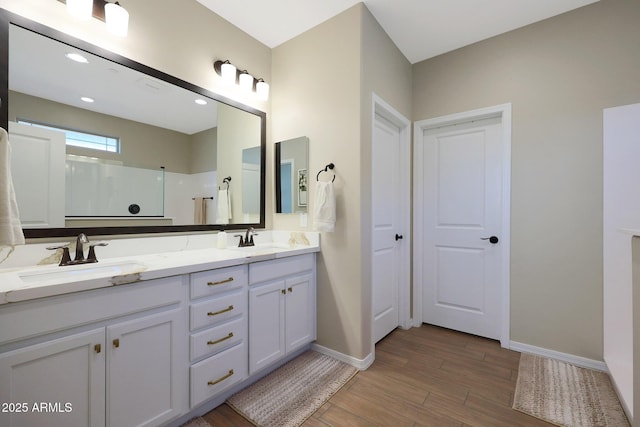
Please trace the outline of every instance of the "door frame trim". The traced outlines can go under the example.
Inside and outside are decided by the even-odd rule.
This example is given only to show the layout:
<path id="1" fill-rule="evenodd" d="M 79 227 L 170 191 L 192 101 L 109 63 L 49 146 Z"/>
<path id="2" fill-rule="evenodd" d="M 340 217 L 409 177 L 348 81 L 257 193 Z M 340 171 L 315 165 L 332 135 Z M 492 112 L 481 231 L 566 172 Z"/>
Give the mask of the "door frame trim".
<path id="1" fill-rule="evenodd" d="M 371 128 L 372 148 L 377 114 L 397 126 L 399 130 L 400 146 L 399 161 L 400 159 L 399 194 L 401 206 L 408 208 L 401 210 L 399 221 L 400 232 L 404 236 L 403 243 L 399 248 L 400 252 L 399 262 L 400 276 L 398 280 L 398 314 L 399 326 L 404 329 L 412 327 L 411 310 L 411 248 L 412 244 L 411 233 L 411 189 L 411 121 L 399 112 L 375 93 L 372 93 Z M 371 326 L 373 329 L 373 292 L 371 302 Z M 370 347 L 374 348 L 375 344 L 373 341 Z M 370 249 L 368 256 L 372 256 Z M 373 154 L 370 160 L 373 161 Z"/>
<path id="2" fill-rule="evenodd" d="M 501 310 L 500 343 L 503 348 L 509 348 L 510 338 L 510 223 L 511 167 L 512 107 L 511 102 L 499 105 L 422 120 L 414 123 L 413 186 L 414 190 L 413 205 L 413 218 L 424 218 L 424 190 L 423 186 L 424 170 L 421 160 L 424 154 L 424 131 L 441 127 L 489 118 L 497 117 L 501 118 L 503 142 L 502 153 L 502 226 L 500 238 L 502 266 L 500 274 L 501 280 Z M 423 272 L 421 268 L 416 267 L 413 272 L 414 283 L 413 294 L 413 312 L 414 326 L 421 326 L 423 318 L 423 290 L 421 285 L 423 281 Z M 421 266 L 424 252 L 424 245 L 420 236 L 424 236 L 424 228 L 421 221 L 416 220 L 413 225 L 413 266 Z"/>

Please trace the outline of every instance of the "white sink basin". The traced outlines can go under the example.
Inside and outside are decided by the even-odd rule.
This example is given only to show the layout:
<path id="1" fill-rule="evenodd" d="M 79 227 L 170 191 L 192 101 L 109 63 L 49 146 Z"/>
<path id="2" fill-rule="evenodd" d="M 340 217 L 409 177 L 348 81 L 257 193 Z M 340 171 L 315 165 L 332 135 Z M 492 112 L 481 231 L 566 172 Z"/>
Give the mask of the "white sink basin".
<path id="1" fill-rule="evenodd" d="M 56 281 L 60 280 L 69 281 L 74 281 L 98 277 L 110 277 L 135 273 L 145 269 L 145 265 L 132 261 L 123 261 L 125 262 L 104 264 L 100 263 L 85 264 L 70 266 L 63 266 L 54 268 L 40 269 L 21 272 L 17 274 L 23 282 L 51 281 Z"/>

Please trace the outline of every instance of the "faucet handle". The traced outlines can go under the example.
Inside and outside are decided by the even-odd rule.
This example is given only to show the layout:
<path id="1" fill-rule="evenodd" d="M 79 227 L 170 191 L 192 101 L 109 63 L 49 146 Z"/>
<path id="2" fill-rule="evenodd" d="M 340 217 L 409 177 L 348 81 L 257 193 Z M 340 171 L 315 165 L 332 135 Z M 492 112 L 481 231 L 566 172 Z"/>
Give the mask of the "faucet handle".
<path id="1" fill-rule="evenodd" d="M 89 248 L 89 252 L 87 258 L 87 262 L 90 263 L 98 262 L 97 257 L 96 259 L 95 249 L 93 249 L 97 246 L 106 246 L 109 244 L 106 242 L 96 242 L 98 243 L 94 243 L 90 244 Z"/>
<path id="2" fill-rule="evenodd" d="M 63 266 L 68 265 L 71 261 L 70 257 L 69 248 L 70 243 L 66 243 L 66 244 L 58 246 L 48 247 L 45 249 L 50 250 L 55 250 L 62 249 L 63 251 L 61 259 L 59 263 L 59 266 Z"/>

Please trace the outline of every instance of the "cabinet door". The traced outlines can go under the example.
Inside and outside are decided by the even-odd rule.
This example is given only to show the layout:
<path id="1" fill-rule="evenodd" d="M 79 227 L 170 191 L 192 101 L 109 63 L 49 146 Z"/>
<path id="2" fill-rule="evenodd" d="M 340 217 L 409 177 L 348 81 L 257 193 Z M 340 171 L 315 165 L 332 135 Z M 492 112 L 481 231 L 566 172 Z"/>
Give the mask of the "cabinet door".
<path id="1" fill-rule="evenodd" d="M 186 374 L 183 369 L 186 364 L 186 342 L 178 337 L 186 331 L 180 309 L 152 315 L 114 325 L 107 328 L 108 361 L 107 366 L 107 425 L 115 427 L 130 426 L 154 426 L 159 425 L 181 414 L 183 410 L 181 396 L 184 396 L 188 389 Z"/>
<path id="2" fill-rule="evenodd" d="M 104 329 L 100 328 L 5 353 L 0 355 L 0 405 L 14 405 L 0 408 L 0 425 L 8 427 L 67 427 L 104 426 L 105 396 L 105 368 Z"/>
<path id="3" fill-rule="evenodd" d="M 309 274 L 292 278 L 286 280 L 286 309 L 285 320 L 286 324 L 285 333 L 286 344 L 285 349 L 286 354 L 315 340 L 315 316 L 316 316 L 313 280 L 313 276 Z"/>
<path id="4" fill-rule="evenodd" d="M 253 287 L 249 290 L 249 368 L 251 374 L 279 359 L 285 355 L 285 337 L 284 333 L 285 311 L 284 305 L 285 301 L 285 282 L 281 280 L 262 285 Z"/>

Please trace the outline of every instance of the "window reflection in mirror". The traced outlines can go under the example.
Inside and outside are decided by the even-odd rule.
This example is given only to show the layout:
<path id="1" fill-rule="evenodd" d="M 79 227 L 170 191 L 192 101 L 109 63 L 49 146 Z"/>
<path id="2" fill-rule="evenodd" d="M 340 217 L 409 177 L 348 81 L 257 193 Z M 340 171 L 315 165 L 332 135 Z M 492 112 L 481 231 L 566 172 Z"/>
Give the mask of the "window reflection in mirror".
<path id="1" fill-rule="evenodd" d="M 307 212 L 308 196 L 308 143 L 309 141 L 307 137 L 301 137 L 283 141 L 277 142 L 275 148 L 276 192 L 276 213 L 303 213 Z"/>
<path id="2" fill-rule="evenodd" d="M 13 177 L 24 228 L 164 226 L 192 226 L 196 224 L 217 224 L 217 201 L 224 177 L 232 176 L 229 188 L 231 204 L 229 224 L 255 225 L 264 223 L 264 170 L 264 113 L 241 109 L 234 105 L 220 102 L 203 90 L 197 93 L 81 50 L 88 63 L 76 63 L 65 57 L 77 49 L 16 25 L 10 25 L 9 70 L 9 128 L 12 144 L 21 143 L 12 170 L 29 171 Z M 25 130 L 15 123 L 20 120 L 103 137 L 115 138 L 119 143 L 118 150 L 97 150 L 69 143 L 68 136 L 39 138 L 40 129 Z M 204 204 L 207 211 L 205 222 L 194 222 L 199 201 Z M 253 148 L 250 163 L 243 161 L 247 148 Z M 91 97 L 94 102 L 81 102 L 80 97 Z"/>

